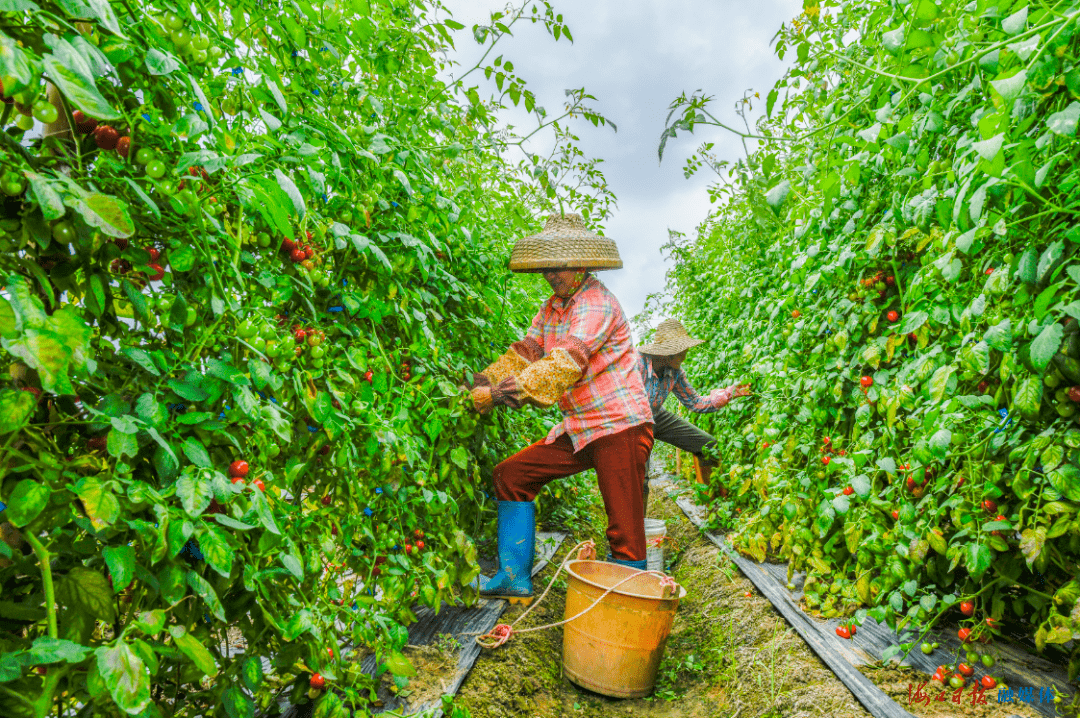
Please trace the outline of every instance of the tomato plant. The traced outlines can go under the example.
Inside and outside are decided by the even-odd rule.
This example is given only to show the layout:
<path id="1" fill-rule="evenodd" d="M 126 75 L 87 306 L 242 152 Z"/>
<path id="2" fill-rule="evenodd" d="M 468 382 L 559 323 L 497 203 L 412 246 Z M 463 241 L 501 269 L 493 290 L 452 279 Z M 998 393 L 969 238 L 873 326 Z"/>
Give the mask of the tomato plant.
<path id="1" fill-rule="evenodd" d="M 946 618 L 973 624 L 960 630 L 973 641 L 993 637 L 986 616 L 1032 637 L 1037 648 L 1080 673 L 1080 631 L 1075 572 L 1080 555 L 1080 428 L 1069 388 L 1080 382 L 1080 227 L 1076 226 L 1080 106 L 1080 40 L 1075 11 L 1057 2 L 1039 6 L 1005 0 L 893 3 L 859 0 L 838 5 L 812 2 L 777 34 L 775 50 L 793 66 L 767 94 L 748 93 L 736 105 L 746 122 L 743 139 L 757 143 L 741 160 L 717 161 L 708 142 L 687 162 L 686 173 L 712 169 L 722 177 L 709 191 L 717 207 L 699 233 L 670 244 L 669 306 L 649 305 L 646 314 L 676 315 L 707 342 L 685 365 L 694 382 L 705 386 L 751 381 L 757 398 L 700 420 L 718 438 L 725 466 L 712 477 L 743 510 L 735 541 L 759 561 L 773 555 L 820 581 L 806 604 L 828 618 L 849 614 L 925 627 Z M 722 126 L 711 113 L 709 96 L 677 97 L 659 150 L 676 134 Z M 954 610 L 962 602 L 972 607 L 970 620 Z"/>
<path id="2" fill-rule="evenodd" d="M 602 224 L 612 201 L 595 162 L 584 159 L 566 122 L 575 115 L 603 125 L 579 90 L 562 114 L 546 115 L 510 62 L 499 56 L 444 80 L 445 50 L 462 36 L 491 48 L 522 18 L 540 23 L 557 39 L 570 33 L 549 3 L 529 1 L 466 32 L 437 2 L 197 2 L 184 6 L 150 0 L 83 4 L 14 0 L 0 25 L 0 80 L 3 84 L 0 141 L 0 352 L 9 371 L 0 400 L 0 712 L 15 718 L 81 711 L 92 715 L 248 716 L 273 704 L 279 691 L 327 716 L 366 711 L 374 679 L 360 672 L 360 654 L 370 654 L 401 680 L 414 671 L 402 653 L 415 605 L 438 606 L 479 573 L 472 536 L 489 530 L 493 511 L 483 481 L 496 461 L 542 430 L 536 413 L 476 417 L 458 387 L 463 370 L 482 368 L 527 325 L 542 294 L 540 278 L 511 281 L 505 257 L 510 242 L 536 228 L 539 215 L 562 205 Z M 499 109 L 521 105 L 553 139 L 553 154 L 537 158 L 498 122 Z M 464 78 L 490 77 L 498 93 L 486 99 Z M 351 645 L 358 655 L 334 662 L 332 646 Z M 527 154 L 519 165 L 502 159 L 513 145 Z"/>

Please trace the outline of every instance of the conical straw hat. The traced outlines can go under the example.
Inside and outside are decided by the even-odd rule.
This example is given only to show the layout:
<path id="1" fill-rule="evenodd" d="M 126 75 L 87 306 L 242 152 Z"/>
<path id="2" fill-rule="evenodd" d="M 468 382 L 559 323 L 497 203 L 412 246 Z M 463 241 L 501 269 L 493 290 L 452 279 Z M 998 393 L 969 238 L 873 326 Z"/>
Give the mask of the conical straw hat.
<path id="1" fill-rule="evenodd" d="M 652 342 L 639 348 L 639 353 L 657 356 L 673 356 L 705 342 L 704 341 L 690 337 L 684 325 L 676 319 L 669 319 L 662 322 L 655 331 Z"/>
<path id="2" fill-rule="evenodd" d="M 618 269 L 623 266 L 615 241 L 588 231 L 580 214 L 549 215 L 543 232 L 518 240 L 512 251 L 509 267 L 513 272 L 538 272 L 550 269 L 583 268 L 593 270 Z"/>

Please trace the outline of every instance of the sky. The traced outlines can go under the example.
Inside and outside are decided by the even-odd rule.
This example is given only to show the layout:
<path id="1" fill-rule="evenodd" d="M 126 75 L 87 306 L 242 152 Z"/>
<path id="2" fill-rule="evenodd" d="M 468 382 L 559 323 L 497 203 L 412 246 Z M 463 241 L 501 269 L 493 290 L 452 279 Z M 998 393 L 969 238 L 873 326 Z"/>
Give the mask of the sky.
<path id="1" fill-rule="evenodd" d="M 734 106 L 748 88 L 761 93 L 762 99 L 783 73 L 786 65 L 776 57 L 769 41 L 780 27 L 803 11 L 801 0 L 712 1 L 674 0 L 551 0 L 571 30 L 574 43 L 553 40 L 541 24 L 519 23 L 488 60 L 499 54 L 514 62 L 514 68 L 550 115 L 562 108 L 565 89 L 583 87 L 598 99 L 592 105 L 617 125 L 617 132 L 576 119 L 573 127 L 586 154 L 604 159 L 601 168 L 619 203 L 603 232 L 617 242 L 625 268 L 599 273 L 599 278 L 615 293 L 629 318 L 641 312 L 649 294 L 663 291 L 668 264 L 661 251 L 672 230 L 691 234 L 711 210 L 706 188 L 716 177 L 707 169 L 686 180 L 683 173 L 685 161 L 703 141 L 714 142 L 716 159 L 735 160 L 744 154 L 738 137 L 713 127 L 699 127 L 693 136 L 683 133 L 667 144 L 663 163 L 658 163 L 657 148 L 670 102 L 684 92 L 700 90 L 715 97 L 710 109 L 720 120 L 739 125 Z M 468 26 L 487 24 L 490 11 L 502 9 L 506 0 L 444 0 L 456 20 Z M 483 52 L 466 30 L 457 34 L 457 49 L 449 56 L 467 69 L 477 61 Z M 521 128 L 529 124 L 524 113 L 512 113 L 505 119 Z M 488 84 L 475 72 L 465 82 L 472 83 Z M 545 140 L 537 135 L 533 151 L 543 149 Z"/>

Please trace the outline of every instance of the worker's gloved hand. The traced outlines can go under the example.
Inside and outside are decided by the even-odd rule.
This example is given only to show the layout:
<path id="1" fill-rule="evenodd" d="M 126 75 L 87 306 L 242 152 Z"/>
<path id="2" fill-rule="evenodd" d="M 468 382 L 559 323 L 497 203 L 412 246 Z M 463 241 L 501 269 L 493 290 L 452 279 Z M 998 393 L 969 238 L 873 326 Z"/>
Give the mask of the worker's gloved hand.
<path id="1" fill-rule="evenodd" d="M 735 386 L 731 389 L 731 394 L 732 398 L 735 398 L 749 396 L 751 392 L 749 384 L 743 384 Z"/>

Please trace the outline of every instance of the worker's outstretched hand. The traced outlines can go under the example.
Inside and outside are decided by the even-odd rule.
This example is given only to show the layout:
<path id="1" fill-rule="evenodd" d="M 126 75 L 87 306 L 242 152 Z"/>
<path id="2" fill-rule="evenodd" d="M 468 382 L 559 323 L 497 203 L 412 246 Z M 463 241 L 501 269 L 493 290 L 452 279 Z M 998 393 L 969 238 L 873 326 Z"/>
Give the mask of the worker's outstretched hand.
<path id="1" fill-rule="evenodd" d="M 742 384 L 735 387 L 732 393 L 733 398 L 749 396 L 751 394 L 750 385 L 748 384 Z"/>

